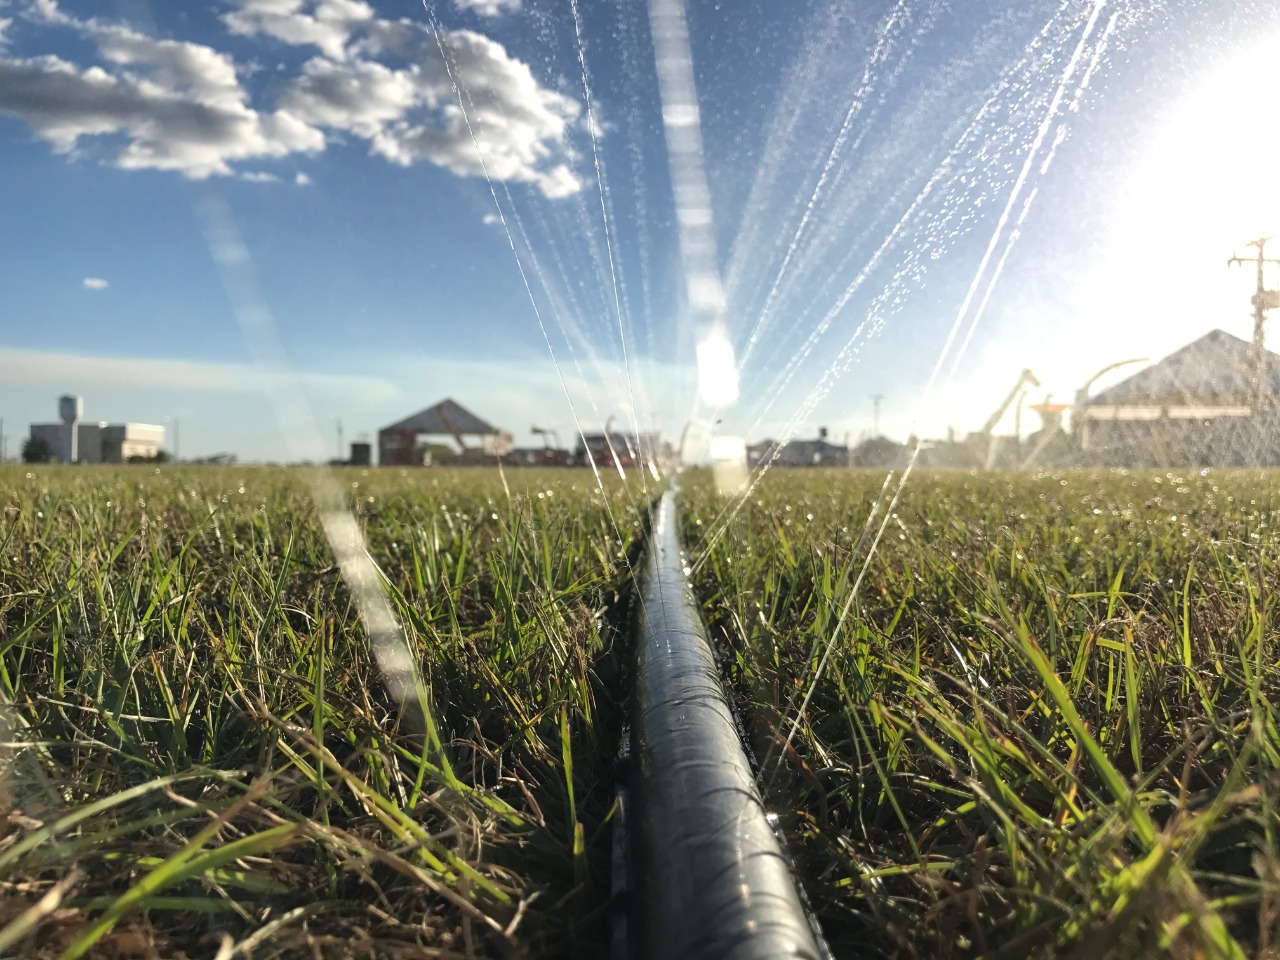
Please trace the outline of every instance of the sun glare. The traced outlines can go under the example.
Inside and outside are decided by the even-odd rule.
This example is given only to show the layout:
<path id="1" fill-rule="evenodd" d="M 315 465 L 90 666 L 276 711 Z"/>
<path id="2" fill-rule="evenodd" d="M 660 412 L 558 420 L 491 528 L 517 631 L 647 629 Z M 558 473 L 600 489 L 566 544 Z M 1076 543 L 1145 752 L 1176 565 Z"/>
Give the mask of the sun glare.
<path id="1" fill-rule="evenodd" d="M 1248 255 L 1247 242 L 1280 233 L 1280 181 L 1275 167 L 1280 150 L 1280 127 L 1269 105 L 1280 92 L 1280 33 L 1255 43 L 1216 70 L 1162 118 L 1128 180 L 1113 215 L 1112 243 L 1095 280 L 1096 310 L 1124 340 L 1147 341 L 1155 331 L 1175 345 L 1217 326 L 1247 338 L 1253 275 L 1247 270 L 1227 270 L 1226 260 L 1235 253 Z"/>
<path id="2" fill-rule="evenodd" d="M 708 407 L 721 408 L 733 405 L 739 399 L 739 376 L 733 346 L 723 330 L 716 329 L 709 332 L 697 345 L 698 388 L 700 400 Z"/>

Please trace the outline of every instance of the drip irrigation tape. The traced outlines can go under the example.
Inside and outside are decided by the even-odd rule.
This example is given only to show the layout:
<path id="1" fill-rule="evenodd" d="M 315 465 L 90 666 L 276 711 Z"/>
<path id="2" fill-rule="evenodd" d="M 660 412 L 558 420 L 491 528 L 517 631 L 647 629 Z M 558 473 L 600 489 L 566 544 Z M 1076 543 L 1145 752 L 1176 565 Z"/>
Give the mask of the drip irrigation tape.
<path id="1" fill-rule="evenodd" d="M 684 960 L 769 960 L 824 957 L 763 803 L 738 733 L 688 580 L 680 546 L 675 495 L 668 491 L 657 506 L 641 578 L 631 745 L 628 825 L 631 916 L 629 925 L 632 958 L 678 958 Z"/>

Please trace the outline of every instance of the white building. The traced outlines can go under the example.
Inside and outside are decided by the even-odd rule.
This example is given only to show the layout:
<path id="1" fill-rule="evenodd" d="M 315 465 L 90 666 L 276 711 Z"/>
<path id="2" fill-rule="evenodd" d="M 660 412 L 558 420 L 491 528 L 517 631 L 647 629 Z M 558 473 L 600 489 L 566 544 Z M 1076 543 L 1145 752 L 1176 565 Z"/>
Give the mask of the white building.
<path id="1" fill-rule="evenodd" d="M 165 430 L 163 426 L 131 423 L 82 422 L 78 419 L 82 406 L 79 398 L 65 397 L 60 399 L 60 410 L 64 418 L 62 422 L 31 424 L 30 438 L 43 441 L 57 462 L 106 463 L 126 463 L 133 457 L 154 458 L 163 446 Z"/>

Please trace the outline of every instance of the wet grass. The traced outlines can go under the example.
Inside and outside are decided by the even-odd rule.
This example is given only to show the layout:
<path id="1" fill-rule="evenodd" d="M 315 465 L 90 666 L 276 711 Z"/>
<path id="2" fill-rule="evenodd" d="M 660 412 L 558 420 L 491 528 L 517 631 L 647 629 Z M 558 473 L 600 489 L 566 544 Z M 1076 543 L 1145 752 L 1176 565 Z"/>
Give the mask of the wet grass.
<path id="1" fill-rule="evenodd" d="M 338 472 L 424 673 L 428 724 L 393 702 L 297 470 L 0 470 L 0 790 L 0 955 L 140 957 L 602 956 L 606 952 L 613 758 L 621 728 L 629 552 L 642 526 L 643 489 L 610 488 L 607 508 L 588 472 L 485 472 Z M 704 476 L 686 479 L 682 499 L 699 592 L 806 887 L 838 957 L 1263 957 L 1275 955 L 1280 911 L 1277 606 L 1279 477 L 1248 473 L 913 477 L 862 580 L 865 524 L 882 475 L 773 471 L 714 544 L 704 539 L 723 507 Z M 789 747 L 785 735 L 814 684 Z"/>
<path id="2" fill-rule="evenodd" d="M 382 957 L 575 956 L 601 953 L 606 940 L 612 769 L 621 723 L 618 674 L 624 659 L 614 606 L 628 587 L 626 555 L 641 524 L 642 491 L 610 488 L 607 507 L 588 471 L 512 472 L 505 479 L 482 471 L 338 471 L 398 617 L 423 666 L 429 723 L 415 722 L 388 696 L 365 632 L 318 523 L 303 472 L 260 469 L 8 469 L 0 470 L 0 736 L 0 954 L 45 957 Z"/>
<path id="3" fill-rule="evenodd" d="M 862 530 L 884 475 L 775 471 L 756 489 L 722 539 L 707 541 L 723 506 L 705 477 L 685 483 L 686 536 L 698 560 L 696 580 L 734 692 L 742 702 L 771 802 L 779 809 L 802 874 L 837 956 L 994 958 L 1265 957 L 1277 955 L 1280 917 L 1280 736 L 1273 713 L 1280 690 L 1276 584 L 1280 582 L 1280 475 L 1247 473 L 1077 474 L 1027 476 L 916 475 L 895 508 L 845 621 L 840 617 L 867 554 Z M 828 645 L 834 650 L 788 747 L 782 745 Z"/>

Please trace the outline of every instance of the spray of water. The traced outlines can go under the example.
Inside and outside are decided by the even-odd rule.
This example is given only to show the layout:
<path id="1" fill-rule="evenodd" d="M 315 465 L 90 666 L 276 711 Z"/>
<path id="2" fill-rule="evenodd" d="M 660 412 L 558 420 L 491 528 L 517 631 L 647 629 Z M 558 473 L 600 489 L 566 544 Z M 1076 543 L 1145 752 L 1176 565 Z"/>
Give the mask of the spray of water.
<path id="1" fill-rule="evenodd" d="M 587 450 L 587 438 L 533 289 L 502 205 L 499 201 L 494 179 L 489 172 L 484 152 L 472 122 L 464 87 L 448 54 L 444 40 L 444 33 L 434 11 L 426 0 L 422 0 L 423 9 L 427 16 L 429 28 L 441 57 L 495 208 L 532 309 L 536 323 L 553 364 L 583 447 Z M 626 540 L 612 508 L 612 503 L 593 456 L 588 455 L 587 459 L 618 543 L 623 544 Z M 606 430 L 606 438 L 613 460 L 624 482 L 626 478 L 619 459 Z M 624 552 L 623 559 L 630 569 L 630 561 Z"/>
<path id="2" fill-rule="evenodd" d="M 905 2 L 898 2 L 881 24 L 875 44 L 866 62 L 858 85 L 851 99 L 842 124 L 832 144 L 812 193 L 805 203 L 803 215 L 790 242 L 758 317 L 750 332 L 742 356 L 741 364 L 745 368 L 773 318 L 773 309 L 793 261 L 806 238 L 826 189 L 838 162 L 844 159 L 855 123 L 862 113 L 877 78 L 881 75 L 893 49 L 893 41 L 898 30 L 908 16 Z M 851 149 L 856 149 L 866 131 L 866 126 Z"/>
<path id="3" fill-rule="evenodd" d="M 981 307 L 970 314 L 978 289 L 985 283 L 990 287 L 998 278 L 998 267 L 988 276 L 995 250 L 1000 246 L 1013 211 L 1017 208 L 1032 172 L 1041 160 L 1041 170 L 1047 170 L 1055 143 L 1048 156 L 1041 157 L 1041 149 L 1059 116 L 1060 108 L 1071 87 L 1108 0 L 1095 0 L 1074 50 L 1063 71 L 1032 144 L 996 225 L 976 274 L 955 317 L 921 397 L 921 406 L 928 403 L 937 385 L 941 371 L 965 321 L 969 322 L 968 340 L 982 316 Z M 823 645 L 820 657 L 786 731 L 783 742 L 790 746 L 826 670 L 848 619 L 860 593 L 861 586 L 903 489 L 917 462 L 920 448 L 918 442 L 911 451 L 886 506 L 882 507 L 884 492 L 867 518 L 863 533 L 874 526 L 875 532 L 830 636 Z M 785 722 L 785 715 L 779 726 L 779 733 Z"/>
<path id="4" fill-rule="evenodd" d="M 844 290 L 816 322 L 806 322 L 803 311 L 797 326 L 809 330 L 802 344 L 790 355 L 781 372 L 764 388 L 750 432 L 755 433 L 830 329 L 846 313 L 856 294 L 888 263 L 897 262 L 895 272 L 874 297 L 865 314 L 789 416 L 782 431 L 741 496 L 728 502 L 711 525 L 707 541 L 712 546 L 724 536 L 741 508 L 782 450 L 797 434 L 820 401 L 828 395 L 856 359 L 863 343 L 888 323 L 888 311 L 909 302 L 911 290 L 921 282 L 928 266 L 961 236 L 971 208 L 988 201 L 991 175 L 979 176 L 984 167 L 996 164 L 992 143 L 1002 137 L 1011 152 L 1024 154 L 1023 173 L 1029 173 L 1043 143 L 1045 126 L 1061 112 L 1054 99 L 1061 96 L 1063 74 L 1070 78 L 1078 64 L 1080 49 L 1057 74 L 1042 77 L 1054 37 L 1081 27 L 1070 2 L 1064 2 L 1042 27 L 1023 55 L 1007 68 L 903 214 L 899 216 Z M 1023 138 L 1021 112 L 1002 117 L 1011 102 L 1033 108 L 1040 98 L 1048 102 L 1035 121 L 1034 134 Z M 985 263 L 975 274 L 969 290 L 995 290 Z M 927 410 L 941 371 L 936 365 L 927 388 L 918 401 L 918 410 Z M 942 365 L 951 353 L 957 327 L 953 324 L 950 337 L 944 342 L 937 363 Z M 1010 212 L 1018 201 L 1021 187 L 1015 179 L 1005 207 Z M 1007 212 L 991 237 L 998 245 L 1008 218 Z M 971 303 L 962 307 L 956 322 L 963 322 Z M 1096 21 L 1091 19 L 1082 40 L 1086 42 Z M 915 244 L 903 252 L 900 243 L 913 239 Z M 1031 207 L 1024 202 L 1020 222 Z M 1045 85 L 1053 92 L 1039 96 Z"/>
<path id="5" fill-rule="evenodd" d="M 609 267 L 615 315 L 624 368 L 627 380 L 628 396 L 634 436 L 639 437 L 640 433 L 632 366 L 628 345 L 627 329 L 630 324 L 624 317 L 623 282 L 620 277 L 614 250 L 614 228 L 609 190 L 605 174 L 600 145 L 599 125 L 592 97 L 581 18 L 577 0 L 570 0 L 584 98 L 587 114 L 587 125 L 592 147 L 592 154 Z M 645 474 L 641 471 L 642 483 Z"/>

